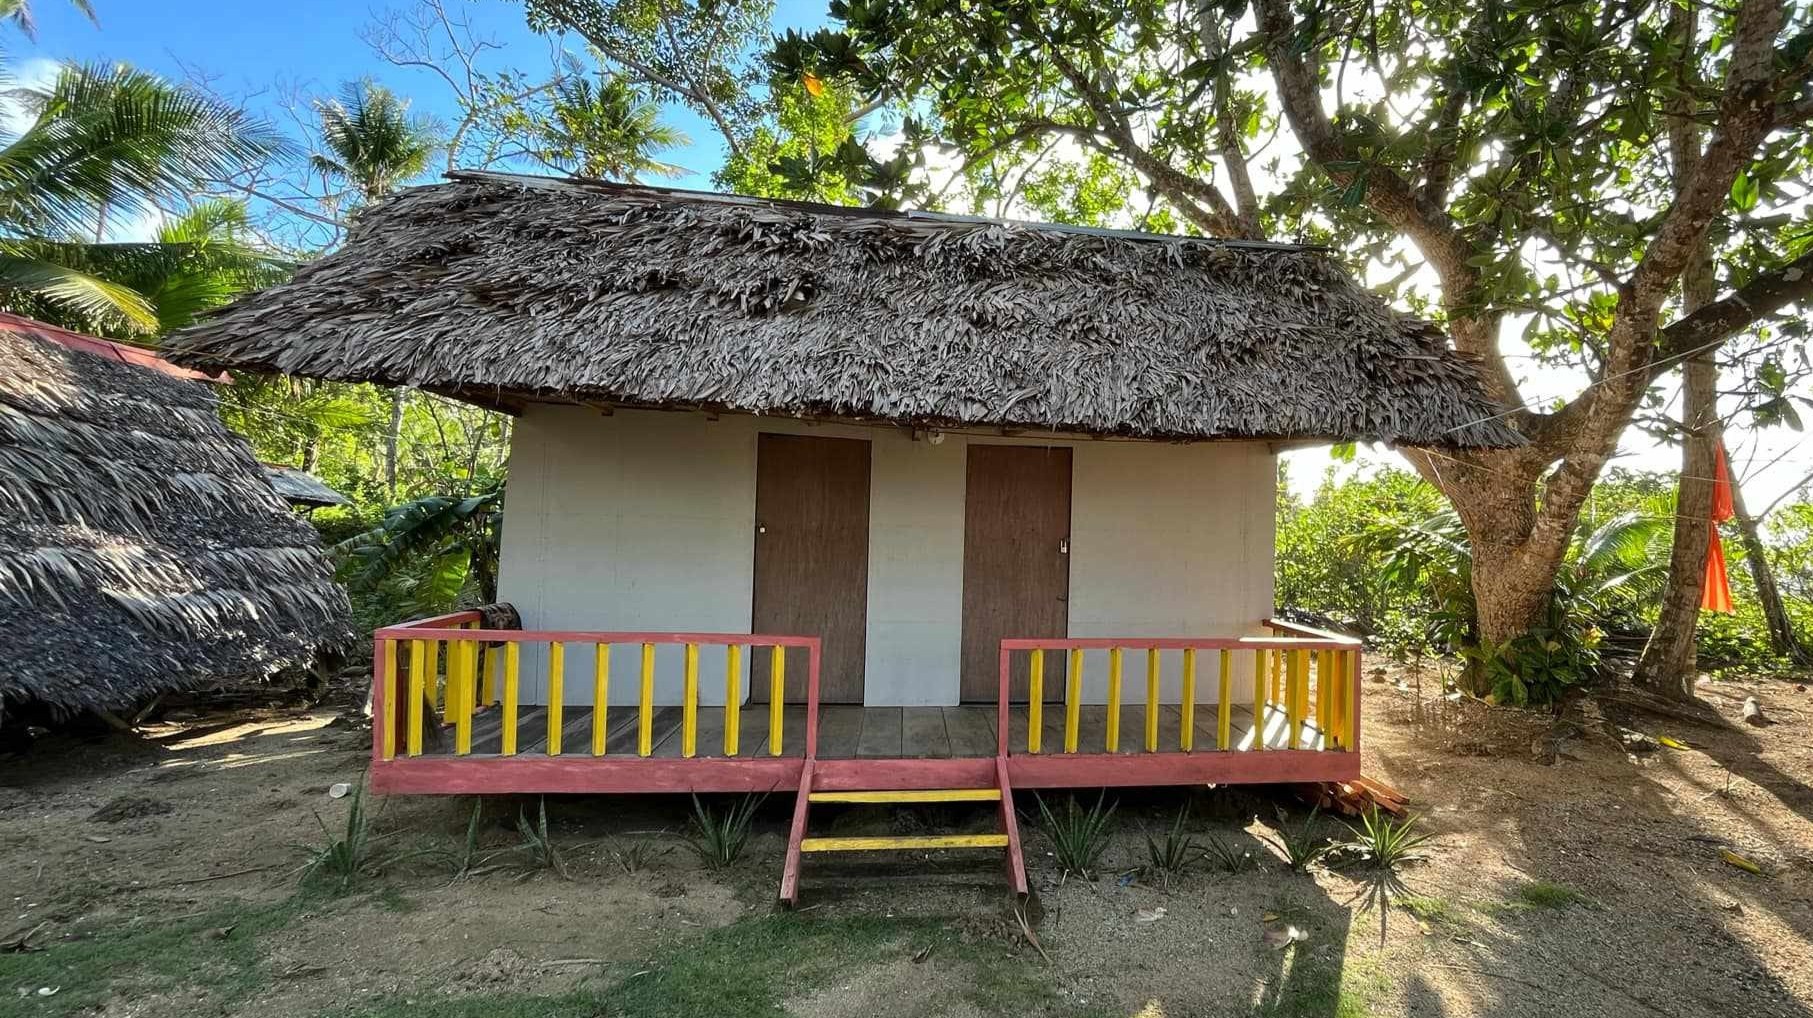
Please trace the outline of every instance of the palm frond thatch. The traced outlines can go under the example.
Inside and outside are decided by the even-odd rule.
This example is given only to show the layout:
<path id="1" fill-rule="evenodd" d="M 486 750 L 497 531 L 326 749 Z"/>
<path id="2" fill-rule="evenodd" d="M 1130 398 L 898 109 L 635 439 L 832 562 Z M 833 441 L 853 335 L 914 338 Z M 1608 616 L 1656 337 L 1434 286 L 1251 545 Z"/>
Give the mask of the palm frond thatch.
<path id="1" fill-rule="evenodd" d="M 1475 369 L 1452 352 L 1435 326 L 1391 311 L 1318 250 L 814 205 L 587 181 L 456 172 L 451 182 L 409 190 L 367 211 L 343 249 L 302 269 L 291 283 L 246 298 L 173 339 L 178 362 L 274 370 L 320 378 L 417 385 L 474 399 L 559 399 L 892 421 L 930 426 L 993 425 L 1160 439 L 1253 438 L 1380 441 L 1441 447 L 1521 445 L 1483 394 Z"/>
<path id="2" fill-rule="evenodd" d="M 7 633 L 7 652 L 0 656 L 0 701 L 37 700 L 64 711 L 123 708 L 160 692 L 263 677 L 311 661 L 318 650 L 349 640 L 350 607 L 333 580 L 312 527 L 291 514 L 272 489 L 246 443 L 221 424 L 209 386 L 65 345 L 59 330 L 8 315 L 0 320 L 0 520 L 0 632 Z"/>

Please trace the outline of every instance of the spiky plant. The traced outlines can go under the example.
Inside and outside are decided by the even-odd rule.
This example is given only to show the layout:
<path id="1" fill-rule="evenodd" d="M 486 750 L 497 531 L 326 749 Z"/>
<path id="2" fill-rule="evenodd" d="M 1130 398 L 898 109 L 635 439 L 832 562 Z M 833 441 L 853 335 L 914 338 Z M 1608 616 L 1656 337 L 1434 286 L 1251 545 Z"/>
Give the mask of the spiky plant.
<path id="1" fill-rule="evenodd" d="M 1040 796 L 1035 799 L 1041 815 L 1043 828 L 1053 847 L 1054 855 L 1064 876 L 1074 874 L 1092 880 L 1097 867 L 1109 844 L 1112 832 L 1111 824 L 1115 804 L 1105 804 L 1105 790 L 1092 808 L 1083 811 L 1074 796 L 1068 797 L 1062 812 L 1054 813 Z"/>
<path id="2" fill-rule="evenodd" d="M 1343 848 L 1352 853 L 1360 859 L 1378 867 L 1393 869 L 1401 864 L 1425 858 L 1420 848 L 1430 840 L 1430 835 L 1413 833 L 1418 818 L 1410 817 L 1400 823 L 1383 813 L 1375 803 L 1360 819 L 1360 825 L 1347 825 L 1353 836 Z"/>
<path id="3" fill-rule="evenodd" d="M 725 869 L 735 862 L 746 846 L 756 811 L 767 796 L 747 794 L 721 810 L 706 806 L 695 794 L 692 798 L 693 812 L 693 834 L 687 838 L 687 844 L 709 869 Z"/>
<path id="4" fill-rule="evenodd" d="M 1302 825 L 1293 830 L 1282 810 L 1278 810 L 1277 836 L 1262 839 L 1279 851 L 1293 872 L 1304 872 L 1331 852 L 1337 846 L 1320 830 L 1319 806 L 1313 808 Z"/>
<path id="5" fill-rule="evenodd" d="M 1185 803 L 1179 810 L 1162 841 L 1155 839 L 1149 832 L 1145 835 L 1149 872 L 1156 873 L 1163 884 L 1168 888 L 1172 877 L 1181 872 L 1202 855 L 1202 846 L 1188 833 L 1189 804 Z"/>

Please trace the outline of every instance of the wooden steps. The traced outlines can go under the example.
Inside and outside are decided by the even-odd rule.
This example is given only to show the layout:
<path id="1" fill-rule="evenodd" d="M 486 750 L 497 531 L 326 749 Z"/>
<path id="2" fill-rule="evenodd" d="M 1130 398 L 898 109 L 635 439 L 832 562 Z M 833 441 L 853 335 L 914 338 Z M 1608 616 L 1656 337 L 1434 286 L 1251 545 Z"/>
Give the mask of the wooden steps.
<path id="1" fill-rule="evenodd" d="M 1004 850 L 1010 885 L 1022 901 L 1028 893 L 1018 829 L 1005 758 L 995 757 L 996 785 L 986 787 L 927 789 L 814 790 L 813 785 L 814 759 L 808 758 L 802 771 L 781 883 L 780 900 L 789 907 L 797 903 L 802 856 L 807 854 L 899 850 Z M 886 805 L 943 803 L 955 802 L 996 802 L 1000 831 L 975 834 L 940 834 L 897 836 L 808 836 L 810 806 L 817 804 L 851 804 Z"/>

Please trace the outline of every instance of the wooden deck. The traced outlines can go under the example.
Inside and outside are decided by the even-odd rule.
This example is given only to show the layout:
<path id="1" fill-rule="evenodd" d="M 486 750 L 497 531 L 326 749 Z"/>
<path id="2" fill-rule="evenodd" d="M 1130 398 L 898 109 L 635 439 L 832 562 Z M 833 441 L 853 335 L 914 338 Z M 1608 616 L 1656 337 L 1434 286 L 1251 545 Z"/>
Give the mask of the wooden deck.
<path id="1" fill-rule="evenodd" d="M 944 759 L 995 756 L 997 707 L 988 704 L 947 707 L 866 707 L 854 705 L 825 705 L 820 708 L 818 758 L 823 759 Z M 758 704 L 742 708 L 737 759 L 770 757 L 767 706 Z M 639 712 L 633 707 L 612 707 L 607 714 L 606 756 L 636 757 Z M 591 756 L 592 708 L 568 705 L 562 712 L 561 758 Z M 523 706 L 517 716 L 517 756 L 546 756 L 548 733 L 546 706 Z M 680 758 L 682 708 L 670 705 L 653 709 L 652 758 Z M 494 707 L 478 709 L 473 716 L 471 756 L 497 756 L 501 748 L 501 711 Z M 1078 754 L 1106 753 L 1107 709 L 1100 705 L 1080 707 Z M 724 758 L 722 709 L 699 709 L 696 757 Z M 1123 706 L 1118 754 L 1144 753 L 1144 704 Z M 803 758 L 806 707 L 785 707 L 781 758 Z M 1042 711 L 1040 756 L 1063 754 L 1063 705 L 1047 704 Z M 1193 744 L 1197 752 L 1216 750 L 1216 712 L 1212 704 L 1196 707 Z M 1174 704 L 1160 707 L 1158 750 L 1177 751 L 1180 745 L 1181 709 Z M 1231 749 L 1252 749 L 1254 719 L 1249 706 L 1231 709 Z M 1286 749 L 1290 737 L 1284 711 L 1271 707 L 1265 727 L 1265 749 Z M 1024 705 L 1016 705 L 1010 716 L 1010 752 L 1026 754 L 1028 714 Z M 423 755 L 452 754 L 453 728 L 442 727 L 439 740 L 429 739 Z M 1298 749 L 1322 750 L 1322 739 L 1312 723 L 1304 723 Z"/>

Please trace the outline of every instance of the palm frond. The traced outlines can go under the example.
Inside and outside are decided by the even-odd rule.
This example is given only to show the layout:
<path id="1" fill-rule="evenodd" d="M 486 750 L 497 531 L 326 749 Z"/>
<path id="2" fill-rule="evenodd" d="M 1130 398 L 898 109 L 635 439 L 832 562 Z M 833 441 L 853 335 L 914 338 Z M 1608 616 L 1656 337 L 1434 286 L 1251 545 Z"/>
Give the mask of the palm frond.
<path id="1" fill-rule="evenodd" d="M 0 246 L 0 292 L 13 291 L 31 295 L 53 308 L 62 309 L 88 320 L 107 323 L 122 331 L 136 333 L 150 333 L 160 325 L 157 310 L 145 296 L 131 288 L 36 255 L 29 246 L 10 243 Z"/>
<path id="2" fill-rule="evenodd" d="M 288 141 L 266 122 L 187 86 L 121 64 L 64 65 L 48 87 L 23 90 L 19 104 L 35 118 L 22 134 L 0 150 L 0 219 L 14 235 L 63 236 L 91 234 L 102 208 L 132 215 L 150 211 L 158 197 L 187 192 L 199 181 L 228 176 L 248 165 L 288 151 Z"/>

